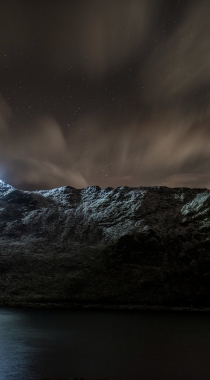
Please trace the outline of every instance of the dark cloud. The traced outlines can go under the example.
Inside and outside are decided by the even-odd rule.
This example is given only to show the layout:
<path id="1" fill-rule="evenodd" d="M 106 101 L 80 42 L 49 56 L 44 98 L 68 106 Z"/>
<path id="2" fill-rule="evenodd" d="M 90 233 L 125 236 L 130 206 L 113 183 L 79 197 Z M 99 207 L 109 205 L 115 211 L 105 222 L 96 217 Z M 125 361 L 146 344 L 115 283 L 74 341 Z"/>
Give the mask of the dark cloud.
<path id="1" fill-rule="evenodd" d="M 155 1 L 151 0 L 149 4 L 146 0 L 114 0 L 100 1 L 96 0 L 58 1 L 51 1 L 50 5 L 41 1 L 35 2 L 22 0 L 18 2 L 8 2 L 3 4 L 0 17 L 2 36 L 0 40 L 0 48 L 5 54 L 4 63 L 28 64 L 32 57 L 39 63 L 45 63 L 54 70 L 58 69 L 61 74 L 74 66 L 78 69 L 98 77 L 119 65 L 139 52 L 144 44 L 144 40 L 154 18 Z"/>
<path id="2" fill-rule="evenodd" d="M 140 1 L 136 0 L 116 0 L 100 1 L 94 0 L 87 2 L 79 2 L 78 6 L 74 9 L 76 21 L 70 22 L 69 17 L 71 13 L 72 7 L 70 2 L 66 2 L 60 11 L 60 17 L 64 20 L 59 25 L 57 43 L 53 54 L 57 59 L 57 64 L 60 62 L 66 70 L 72 64 L 78 66 L 92 76 L 100 77 L 109 72 L 109 70 L 115 69 L 124 62 L 129 61 L 131 56 L 135 56 L 141 49 L 144 44 L 144 39 L 152 23 L 154 12 L 152 6 L 155 2 L 151 0 L 150 4 L 145 0 Z"/>
<path id="3" fill-rule="evenodd" d="M 209 103 L 210 99 L 210 30 L 208 16 L 210 9 L 208 1 L 187 1 L 183 3 L 175 1 L 144 0 L 84 1 L 67 1 L 38 2 L 22 1 L 16 2 L 11 1 L 3 3 L 0 17 L 0 78 L 1 82 L 0 117 L 0 164 L 1 178 L 14 185 L 26 189 L 55 187 L 65 185 L 80 187 L 97 184 L 102 187 L 125 185 L 129 186 L 154 185 L 202 187 L 210 187 L 208 172 L 210 163 L 209 125 L 210 117 Z"/>
<path id="4" fill-rule="evenodd" d="M 184 17 L 178 26 L 169 37 L 162 40 L 160 44 L 153 50 L 144 68 L 145 82 L 145 99 L 152 103 L 158 104 L 163 103 L 165 107 L 168 103 L 173 104 L 176 100 L 182 102 L 187 100 L 191 101 L 192 107 L 199 96 L 206 96 L 206 89 L 210 95 L 210 26 L 209 21 L 210 3 L 204 0 L 200 2 L 193 2 L 189 5 Z"/>

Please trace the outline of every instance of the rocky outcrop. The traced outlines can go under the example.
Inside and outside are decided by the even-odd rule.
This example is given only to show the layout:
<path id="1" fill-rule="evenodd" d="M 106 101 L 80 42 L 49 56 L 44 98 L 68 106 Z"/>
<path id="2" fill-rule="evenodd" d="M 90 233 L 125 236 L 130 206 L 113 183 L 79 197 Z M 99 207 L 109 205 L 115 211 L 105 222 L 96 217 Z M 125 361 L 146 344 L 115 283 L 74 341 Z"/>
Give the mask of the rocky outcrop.
<path id="1" fill-rule="evenodd" d="M 210 190 L 200 189 L 156 187 L 143 187 L 133 188 L 124 187 L 100 189 L 97 185 L 81 189 L 76 189 L 68 186 L 55 189 L 29 192 L 18 190 L 1 181 L 0 186 L 0 306 L 33 306 L 104 307 L 175 308 L 210 308 Z"/>

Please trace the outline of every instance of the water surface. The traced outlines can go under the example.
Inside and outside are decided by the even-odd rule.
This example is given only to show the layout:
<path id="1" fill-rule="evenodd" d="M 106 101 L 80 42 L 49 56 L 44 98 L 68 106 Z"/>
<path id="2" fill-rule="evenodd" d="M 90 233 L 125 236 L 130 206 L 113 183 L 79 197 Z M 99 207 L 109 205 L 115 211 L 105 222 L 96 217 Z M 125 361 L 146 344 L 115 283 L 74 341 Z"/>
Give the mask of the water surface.
<path id="1" fill-rule="evenodd" d="M 169 379 L 205 380 L 210 379 L 210 314 L 199 312 L 116 311 L 74 310 L 48 310 L 16 309 L 0 309 L 0 380 L 33 380 L 45 377 L 113 377 L 132 379 L 136 378 L 144 380 L 156 379 L 160 380 Z"/>

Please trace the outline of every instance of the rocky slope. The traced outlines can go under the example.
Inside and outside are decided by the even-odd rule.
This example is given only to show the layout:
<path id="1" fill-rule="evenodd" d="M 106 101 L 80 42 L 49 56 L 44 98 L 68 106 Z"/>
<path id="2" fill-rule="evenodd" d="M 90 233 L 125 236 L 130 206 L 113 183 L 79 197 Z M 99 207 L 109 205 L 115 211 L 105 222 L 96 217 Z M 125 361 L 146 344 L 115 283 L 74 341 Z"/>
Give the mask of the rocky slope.
<path id="1" fill-rule="evenodd" d="M 78 190 L 71 187 L 29 192 L 17 190 L 4 182 L 0 182 L 0 306 L 50 306 L 92 307 L 187 308 L 210 308 L 210 190 L 202 189 L 156 187 L 144 187 L 132 188 L 124 187 L 100 189 L 97 185 Z"/>

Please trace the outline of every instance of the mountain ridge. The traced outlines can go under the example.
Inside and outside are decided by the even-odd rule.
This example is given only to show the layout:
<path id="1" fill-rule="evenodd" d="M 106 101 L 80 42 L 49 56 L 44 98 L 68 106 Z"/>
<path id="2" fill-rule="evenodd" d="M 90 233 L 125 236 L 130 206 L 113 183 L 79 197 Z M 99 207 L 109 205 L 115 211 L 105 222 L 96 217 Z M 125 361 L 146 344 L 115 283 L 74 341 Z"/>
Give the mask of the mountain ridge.
<path id="1" fill-rule="evenodd" d="M 78 189 L 68 186 L 47 190 L 21 191 L 4 182 L 0 183 L 0 306 L 49 307 L 81 307 L 174 309 L 210 309 L 210 189 L 171 188 L 158 186 L 133 188 L 123 187 L 102 189 L 98 186 L 92 186 L 82 189 Z"/>

